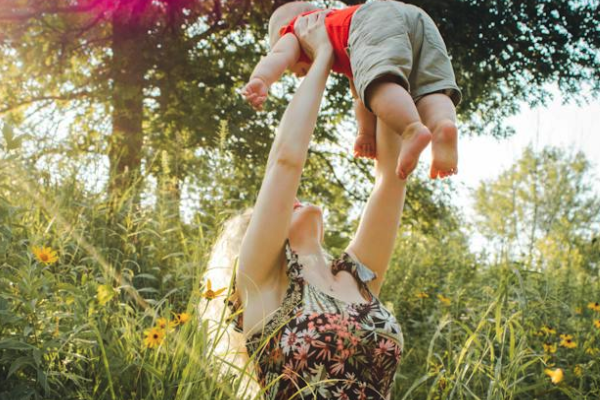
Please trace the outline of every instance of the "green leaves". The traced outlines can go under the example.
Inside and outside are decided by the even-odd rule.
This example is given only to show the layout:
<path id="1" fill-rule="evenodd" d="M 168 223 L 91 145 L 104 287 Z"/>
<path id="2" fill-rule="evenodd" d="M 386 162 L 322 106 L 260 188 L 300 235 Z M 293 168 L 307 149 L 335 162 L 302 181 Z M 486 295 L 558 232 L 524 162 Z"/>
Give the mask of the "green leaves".
<path id="1" fill-rule="evenodd" d="M 2 127 L 2 134 L 4 141 L 4 145 L 0 144 L 1 148 L 8 152 L 12 150 L 17 150 L 21 148 L 23 140 L 31 138 L 31 136 L 26 134 L 16 135 L 13 126 L 5 122 Z"/>
<path id="2" fill-rule="evenodd" d="M 482 183 L 475 193 L 476 224 L 480 231 L 494 247 L 497 255 L 509 260 L 524 262 L 530 267 L 537 268 L 568 266 L 578 268 L 586 263 L 584 258 L 591 255 L 589 245 L 600 222 L 600 201 L 594 191 L 591 179 L 592 168 L 582 153 L 571 154 L 556 148 L 546 148 L 536 153 L 529 147 L 517 162 L 505 171 L 494 181 Z"/>

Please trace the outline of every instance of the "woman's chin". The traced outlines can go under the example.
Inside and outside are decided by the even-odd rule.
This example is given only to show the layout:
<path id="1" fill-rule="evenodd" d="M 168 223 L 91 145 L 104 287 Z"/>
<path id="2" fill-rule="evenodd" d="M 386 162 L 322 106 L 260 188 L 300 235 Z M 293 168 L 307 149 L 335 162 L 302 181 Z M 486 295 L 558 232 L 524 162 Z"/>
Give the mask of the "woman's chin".
<path id="1" fill-rule="evenodd" d="M 307 203 L 302 206 L 302 207 L 299 211 L 304 214 L 312 213 L 323 214 L 321 207 L 318 206 L 313 204 Z"/>

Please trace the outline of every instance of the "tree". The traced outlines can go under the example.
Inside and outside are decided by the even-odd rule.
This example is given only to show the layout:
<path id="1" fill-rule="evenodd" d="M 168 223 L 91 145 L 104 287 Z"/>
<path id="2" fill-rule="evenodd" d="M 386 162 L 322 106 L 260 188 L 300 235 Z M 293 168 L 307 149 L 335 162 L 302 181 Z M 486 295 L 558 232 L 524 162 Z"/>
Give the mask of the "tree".
<path id="1" fill-rule="evenodd" d="M 494 246 L 498 256 L 503 260 L 524 262 L 527 266 L 535 268 L 586 267 L 586 255 L 592 256 L 594 253 L 592 244 L 600 226 L 600 200 L 594 190 L 591 164 L 582 153 L 569 154 L 557 148 L 546 148 L 536 153 L 529 146 L 518 161 L 495 180 L 481 184 L 475 194 L 476 225 L 483 236 Z"/>
<path id="2" fill-rule="evenodd" d="M 223 5 L 217 0 L 212 2 L 181 0 L 168 1 L 132 0 L 111 1 L 105 0 L 59 1 L 46 2 L 5 2 L 0 9 L 0 26 L 2 30 L 3 82 L 1 114 L 10 114 L 11 119 L 19 120 L 24 111 L 23 106 L 55 107 L 63 113 L 69 110 L 96 109 L 86 114 L 99 119 L 111 115 L 110 135 L 106 151 L 110 161 L 110 192 L 117 194 L 134 187 L 139 180 L 143 155 L 145 100 L 154 96 L 147 94 L 154 88 L 149 84 L 148 77 L 157 67 L 165 67 L 164 74 L 170 74 L 169 64 L 160 61 L 171 55 L 170 48 L 161 45 L 171 37 L 176 37 L 181 31 L 194 29 L 194 34 L 178 49 L 186 55 L 200 42 L 216 32 L 231 28 L 248 9 L 249 0 L 230 1 Z M 171 94 L 164 84 L 163 106 Z M 84 122 L 85 130 L 103 129 Z M 42 115 L 39 107 L 36 112 Z"/>
<path id="3" fill-rule="evenodd" d="M 1 55 L 0 114 L 19 130 L 50 130 L 51 122 L 62 132 L 68 124 L 71 137 L 63 143 L 71 163 L 79 163 L 83 153 L 96 158 L 98 165 L 106 154 L 110 165 L 110 193 L 119 194 L 131 187 L 137 193 L 144 182 L 141 176 L 156 175 L 166 204 L 176 205 L 170 213 L 176 215 L 184 183 L 205 185 L 198 170 L 206 163 L 198 153 L 218 147 L 220 123 L 228 121 L 228 148 L 245 170 L 239 185 L 257 185 L 275 126 L 296 85 L 294 79 L 285 79 L 264 113 L 256 115 L 235 92 L 244 83 L 265 48 L 266 22 L 273 9 L 286 1 L 214 0 L 75 0 L 40 1 L 4 1 L 0 6 Z M 501 128 L 501 118 L 516 111 L 519 100 L 544 101 L 544 84 L 557 80 L 565 93 L 575 96 L 584 84 L 598 90 L 598 7 L 593 1 L 576 4 L 565 2 L 476 2 L 460 0 L 441 3 L 422 0 L 415 2 L 433 16 L 445 38 L 465 97 L 458 111 L 469 127 L 482 134 L 506 135 L 508 131 Z M 314 139 L 325 146 L 315 148 L 310 162 L 331 171 L 331 166 L 343 164 L 354 169 L 349 178 L 333 171 L 327 184 L 351 188 L 357 175 L 367 178 L 365 164 L 350 162 L 323 149 L 340 142 L 340 122 L 349 120 L 350 100 L 346 80 L 333 76 Z M 347 197 L 365 197 L 358 190 L 345 191 Z M 54 154 L 65 154 L 64 148 L 54 144 Z M 331 191 L 324 186 L 313 186 L 319 192 Z"/>

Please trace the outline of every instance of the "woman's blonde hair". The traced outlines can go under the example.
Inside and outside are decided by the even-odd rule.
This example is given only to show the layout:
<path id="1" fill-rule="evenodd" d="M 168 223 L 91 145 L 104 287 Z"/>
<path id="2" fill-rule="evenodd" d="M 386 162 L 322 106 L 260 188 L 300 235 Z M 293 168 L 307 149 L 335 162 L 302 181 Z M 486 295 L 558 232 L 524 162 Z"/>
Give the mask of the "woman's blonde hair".
<path id="1" fill-rule="evenodd" d="M 209 347 L 218 361 L 221 374 L 233 374 L 238 376 L 240 380 L 234 394 L 240 396 L 254 395 L 259 391 L 259 387 L 250 364 L 242 333 L 234 330 L 231 321 L 231 313 L 227 306 L 227 299 L 218 298 L 213 300 L 202 300 L 199 305 L 199 314 L 208 325 L 208 336 L 211 344 Z M 243 212 L 230 218 L 223 224 L 223 228 L 213 247 L 203 281 L 210 281 L 214 290 L 227 287 L 227 297 L 234 295 L 233 286 L 239 252 L 244 235 L 248 227 L 252 213 L 252 209 L 248 209 Z"/>
<path id="2" fill-rule="evenodd" d="M 211 300 L 202 300 L 199 305 L 199 315 L 208 325 L 208 339 L 210 344 L 209 348 L 218 361 L 220 374 L 236 375 L 239 379 L 232 393 L 239 398 L 255 397 L 260 390 L 253 368 L 245 346 L 245 339 L 242 333 L 233 329 L 231 310 L 227 307 L 228 301 L 221 298 Z M 203 281 L 207 281 L 210 279 L 213 290 L 227 287 L 227 299 L 235 302 L 234 298 L 238 294 L 233 292 L 237 263 L 242 241 L 249 225 L 253 210 L 248 209 L 243 212 L 230 218 L 223 224 L 223 228 L 213 246 L 207 268 L 204 274 Z M 333 257 L 326 251 L 322 249 L 322 255 L 329 265 Z M 306 262 L 311 256 L 299 257 L 300 264 Z"/>

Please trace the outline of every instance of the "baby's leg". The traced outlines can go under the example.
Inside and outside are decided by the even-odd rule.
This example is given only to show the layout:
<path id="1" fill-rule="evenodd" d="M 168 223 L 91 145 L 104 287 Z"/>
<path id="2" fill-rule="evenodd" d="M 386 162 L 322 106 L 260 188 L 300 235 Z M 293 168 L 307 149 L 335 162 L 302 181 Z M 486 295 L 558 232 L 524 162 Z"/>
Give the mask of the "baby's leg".
<path id="1" fill-rule="evenodd" d="M 354 146 L 354 157 L 364 157 L 374 159 L 376 156 L 376 116 L 367 109 L 359 98 L 354 101 L 354 108 L 358 126 L 358 134 Z"/>
<path id="2" fill-rule="evenodd" d="M 381 79 L 375 81 L 368 86 L 365 95 L 368 104 L 376 116 L 382 120 L 398 134 L 402 135 L 402 144 L 396 172 L 400 179 L 406 179 L 415 168 L 421 153 L 431 140 L 431 134 L 428 128 L 421 121 L 419 113 L 409 93 L 400 85 L 387 79 Z"/>
<path id="3" fill-rule="evenodd" d="M 432 133 L 432 153 L 433 157 L 430 172 L 431 179 L 442 178 L 458 173 L 457 165 L 458 161 L 457 138 L 456 116 L 454 104 L 448 95 L 438 93 L 423 96 L 417 103 L 417 108 L 422 120 Z"/>

